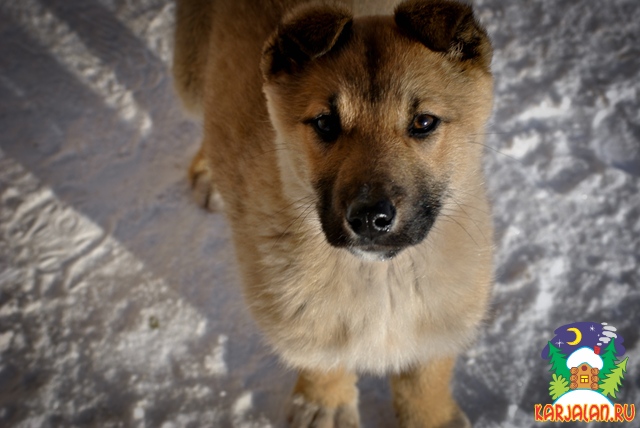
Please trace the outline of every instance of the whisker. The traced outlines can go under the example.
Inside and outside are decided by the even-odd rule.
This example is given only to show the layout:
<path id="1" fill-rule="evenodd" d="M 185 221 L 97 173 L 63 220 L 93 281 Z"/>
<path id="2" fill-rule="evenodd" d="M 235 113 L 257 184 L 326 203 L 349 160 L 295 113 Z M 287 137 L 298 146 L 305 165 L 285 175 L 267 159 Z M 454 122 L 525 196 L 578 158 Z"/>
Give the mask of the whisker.
<path id="1" fill-rule="evenodd" d="M 448 193 L 454 192 L 454 193 L 469 197 L 474 198 L 480 201 L 484 201 L 485 200 L 485 196 L 483 195 L 481 196 L 476 193 L 478 192 L 473 192 L 469 190 L 464 190 L 456 188 L 450 187 Z"/>
<path id="2" fill-rule="evenodd" d="M 300 221 L 298 227 L 296 231 L 296 235 L 297 233 L 298 235 L 300 228 L 305 221 L 312 212 L 313 214 L 313 210 L 310 210 L 309 207 L 304 211 L 307 211 L 307 215 L 306 213 L 303 219 Z M 309 206 L 312 207 L 314 206 Z"/>
<path id="3" fill-rule="evenodd" d="M 309 207 L 313 207 L 315 201 L 311 200 L 313 201 L 305 202 L 300 202 L 299 205 L 296 205 L 291 208 L 294 208 L 296 212 L 300 212 L 296 218 L 296 219 L 302 215 Z M 275 226 L 281 227 L 288 223 L 291 219 L 287 218 L 283 221 L 278 223 L 274 223 L 277 225 Z M 279 214 L 285 209 L 283 209 L 280 213 L 276 213 Z"/>
<path id="4" fill-rule="evenodd" d="M 300 198 L 287 205 L 280 210 L 275 213 L 276 214 L 280 214 L 287 209 L 291 207 L 295 204 L 297 203 L 301 203 L 303 201 L 308 199 L 315 200 L 315 195 L 311 194 L 312 195 L 307 195 Z M 307 204 L 302 204 L 305 205 Z"/>
<path id="5" fill-rule="evenodd" d="M 460 144 L 475 144 L 480 145 L 499 154 L 504 156 L 516 162 L 521 163 L 521 161 L 520 160 L 497 149 L 489 145 L 476 141 L 469 141 Z"/>
<path id="6" fill-rule="evenodd" d="M 473 241 L 476 245 L 476 246 L 480 246 L 479 245 L 477 242 L 464 226 L 453 217 L 445 214 L 440 214 L 446 218 L 444 219 L 449 219 L 451 220 L 459 226 Z"/>
<path id="7" fill-rule="evenodd" d="M 481 235 L 486 239 L 486 237 L 482 229 L 479 225 L 477 221 L 476 221 L 465 213 L 465 215 L 463 216 L 458 216 L 450 214 L 443 214 L 451 218 L 455 218 L 463 220 L 467 220 L 471 221 Z"/>
<path id="8" fill-rule="evenodd" d="M 486 241 L 486 236 L 484 232 L 477 222 L 471 217 L 467 216 L 447 214 L 442 214 L 446 217 L 453 219 L 468 220 L 472 222 L 478 231 L 482 236 Z"/>
<path id="9" fill-rule="evenodd" d="M 281 238 L 285 236 L 289 229 L 307 212 L 312 208 L 314 207 L 313 201 L 308 204 L 308 205 L 285 229 L 278 237 L 274 243 L 271 248 L 272 252 L 274 247 L 280 242 Z"/>
<path id="10" fill-rule="evenodd" d="M 479 136 L 498 135 L 508 135 L 508 136 L 521 134 L 522 132 L 521 130 L 517 130 L 515 131 L 494 132 L 490 132 L 474 133 L 468 135 L 475 136 Z"/>
<path id="11" fill-rule="evenodd" d="M 471 221 L 476 227 L 486 241 L 486 237 L 482 229 L 472 216 L 471 217 L 468 213 L 458 201 L 452 196 L 454 195 L 447 195 L 453 202 L 457 204 L 460 209 L 464 213 L 466 217 L 463 216 L 459 218 L 465 218 Z M 472 206 L 467 206 L 471 208 L 477 208 Z M 484 213 L 481 209 L 480 211 Z"/>
<path id="12" fill-rule="evenodd" d="M 476 206 L 468 204 L 462 203 L 455 199 L 452 195 L 448 195 L 463 211 L 465 210 L 461 207 L 465 207 L 469 209 L 473 209 L 483 214 L 490 215 L 490 212 L 484 210 Z"/>

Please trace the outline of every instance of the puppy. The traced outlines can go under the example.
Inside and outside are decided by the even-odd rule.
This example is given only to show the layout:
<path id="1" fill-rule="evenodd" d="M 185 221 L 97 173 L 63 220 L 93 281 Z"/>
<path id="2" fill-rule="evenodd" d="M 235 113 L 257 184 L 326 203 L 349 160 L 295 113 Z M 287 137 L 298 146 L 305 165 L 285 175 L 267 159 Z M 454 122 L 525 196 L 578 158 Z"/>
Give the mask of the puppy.
<path id="1" fill-rule="evenodd" d="M 481 163 L 484 129 L 492 105 L 491 46 L 486 33 L 466 4 L 444 0 L 408 0 L 395 7 L 369 0 L 367 13 L 393 12 L 386 16 L 358 16 L 348 4 L 286 0 L 178 1 L 174 72 L 176 85 L 186 107 L 203 118 L 204 139 L 189 172 L 200 203 L 211 210 L 222 206 L 230 225 L 246 301 L 271 346 L 289 366 L 300 372 L 293 393 L 290 421 L 293 426 L 358 427 L 356 373 L 389 374 L 399 423 L 403 427 L 471 426 L 451 396 L 449 385 L 456 355 L 470 344 L 484 315 L 492 281 L 492 229 Z"/>

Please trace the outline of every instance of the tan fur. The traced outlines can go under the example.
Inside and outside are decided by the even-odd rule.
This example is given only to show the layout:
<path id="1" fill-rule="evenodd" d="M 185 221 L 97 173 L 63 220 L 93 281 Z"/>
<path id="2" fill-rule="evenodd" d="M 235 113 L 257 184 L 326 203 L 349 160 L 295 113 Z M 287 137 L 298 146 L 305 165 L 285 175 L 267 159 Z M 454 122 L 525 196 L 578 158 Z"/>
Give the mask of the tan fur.
<path id="1" fill-rule="evenodd" d="M 289 421 L 292 426 L 327 426 L 356 427 L 359 423 L 359 417 L 357 409 L 358 393 L 355 383 L 356 375 L 343 370 L 327 371 L 312 371 L 302 370 L 293 391 L 292 404 L 289 415 Z"/>
<path id="2" fill-rule="evenodd" d="M 208 57 L 207 53 L 209 45 L 209 41 L 213 19 L 213 0 L 191 0 L 177 2 L 176 20 L 180 24 L 176 26 L 173 71 L 175 78 L 176 88 L 181 95 L 186 108 L 194 114 L 201 114 L 201 101 L 203 93 L 204 73 Z"/>
<path id="3" fill-rule="evenodd" d="M 204 142 L 189 171 L 201 204 L 209 208 L 222 205 L 230 224 L 246 300 L 269 342 L 286 363 L 302 372 L 294 393 L 294 425 L 305 426 L 324 420 L 329 426 L 357 426 L 357 393 L 354 387 L 356 372 L 397 373 L 393 381 L 396 407 L 402 426 L 443 426 L 465 422 L 447 390 L 454 356 L 470 344 L 485 313 L 492 277 L 492 230 L 481 165 L 482 137 L 491 106 L 490 47 L 485 39 L 471 55 L 465 44 L 479 33 L 474 24 L 455 10 L 450 14 L 465 25 L 448 48 L 446 27 L 424 34 L 411 28 L 399 28 L 392 17 L 356 17 L 351 24 L 348 6 L 297 6 L 295 0 L 212 2 L 181 0 L 179 6 L 174 72 L 178 89 L 188 107 L 201 102 L 204 112 Z M 387 261 L 372 261 L 328 244 L 321 224 L 318 189 L 329 180 L 345 194 L 366 186 L 385 188 L 392 182 L 406 191 L 395 199 L 399 221 L 406 221 L 404 206 L 419 198 L 416 180 L 435 192 L 446 189 L 441 211 L 426 238 Z M 343 130 L 341 139 L 328 150 L 304 121 L 330 108 L 328 101 L 335 94 Z M 416 141 L 405 136 L 411 108 L 430 112 L 444 120 L 429 141 Z M 309 59 L 300 71 L 281 70 L 289 63 L 279 61 L 280 49 L 298 49 L 291 41 L 302 44 Z M 426 1 L 409 1 L 398 8 L 411 18 Z M 423 38 L 445 47 L 448 51 L 434 52 L 415 40 Z M 307 35 L 305 27 L 331 28 L 329 35 Z M 388 2 L 370 2 L 373 11 L 391 12 Z M 329 192 L 333 207 L 342 204 L 341 192 Z M 316 8 L 322 22 L 313 22 Z"/>
<path id="4" fill-rule="evenodd" d="M 394 405 L 400 426 L 413 428 L 428 427 L 455 428 L 459 427 L 470 426 L 470 424 L 451 396 L 449 384 L 454 364 L 453 357 L 434 361 L 428 364 L 419 366 L 391 377 L 391 384 L 394 396 Z"/>

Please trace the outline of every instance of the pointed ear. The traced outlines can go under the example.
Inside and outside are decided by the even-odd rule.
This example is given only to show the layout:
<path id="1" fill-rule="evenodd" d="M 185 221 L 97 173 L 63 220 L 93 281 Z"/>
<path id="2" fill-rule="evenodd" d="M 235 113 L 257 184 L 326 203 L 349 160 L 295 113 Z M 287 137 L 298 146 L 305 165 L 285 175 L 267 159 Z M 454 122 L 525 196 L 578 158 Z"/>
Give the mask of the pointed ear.
<path id="1" fill-rule="evenodd" d="M 433 51 L 446 53 L 462 61 L 474 60 L 488 68 L 491 62 L 492 50 L 489 38 L 485 30 L 474 17 L 471 6 L 456 1 L 446 0 L 408 0 L 396 6 L 395 15 L 395 21 L 398 27 L 411 37 L 416 39 Z"/>
<path id="2" fill-rule="evenodd" d="M 291 73 L 303 67 L 305 63 L 324 55 L 336 47 L 340 40 L 349 30 L 353 18 L 350 12 L 342 6 L 319 3 L 311 3 L 295 9 L 285 17 L 276 30 L 268 39 L 263 50 L 261 68 L 264 78 L 268 80 L 280 72 Z"/>

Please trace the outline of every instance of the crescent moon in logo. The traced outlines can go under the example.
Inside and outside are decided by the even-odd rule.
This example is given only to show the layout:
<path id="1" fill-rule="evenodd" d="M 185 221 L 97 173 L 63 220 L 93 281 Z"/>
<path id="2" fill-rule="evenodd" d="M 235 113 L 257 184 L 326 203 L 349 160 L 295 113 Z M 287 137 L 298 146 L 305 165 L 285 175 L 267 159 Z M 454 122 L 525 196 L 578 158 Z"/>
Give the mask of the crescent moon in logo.
<path id="1" fill-rule="evenodd" d="M 579 344 L 582 338 L 582 335 L 579 329 L 575 328 L 568 328 L 567 331 L 571 331 L 575 333 L 576 337 L 574 341 L 568 342 L 566 343 L 569 345 L 575 345 Z"/>

